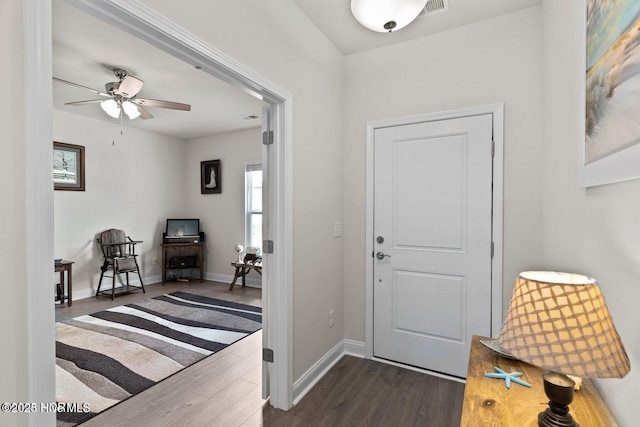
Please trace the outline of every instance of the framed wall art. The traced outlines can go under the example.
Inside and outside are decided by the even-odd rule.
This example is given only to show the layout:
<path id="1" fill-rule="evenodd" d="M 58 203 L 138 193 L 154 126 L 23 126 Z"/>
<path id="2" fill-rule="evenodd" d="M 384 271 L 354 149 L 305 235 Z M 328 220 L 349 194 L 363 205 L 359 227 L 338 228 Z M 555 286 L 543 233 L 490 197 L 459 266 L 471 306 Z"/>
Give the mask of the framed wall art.
<path id="1" fill-rule="evenodd" d="M 221 183 L 221 164 L 219 159 L 217 160 L 201 161 L 201 194 L 212 194 L 221 193 L 222 188 Z"/>
<path id="2" fill-rule="evenodd" d="M 640 56 L 640 0 L 586 0 L 586 46 L 585 61 L 586 65 L 585 86 L 585 136 L 581 159 L 582 184 L 586 187 L 616 182 L 640 177 L 640 68 L 637 64 Z"/>
<path id="3" fill-rule="evenodd" d="M 53 174 L 54 190 L 81 191 L 85 191 L 85 146 L 69 144 L 58 142 L 53 142 Z"/>

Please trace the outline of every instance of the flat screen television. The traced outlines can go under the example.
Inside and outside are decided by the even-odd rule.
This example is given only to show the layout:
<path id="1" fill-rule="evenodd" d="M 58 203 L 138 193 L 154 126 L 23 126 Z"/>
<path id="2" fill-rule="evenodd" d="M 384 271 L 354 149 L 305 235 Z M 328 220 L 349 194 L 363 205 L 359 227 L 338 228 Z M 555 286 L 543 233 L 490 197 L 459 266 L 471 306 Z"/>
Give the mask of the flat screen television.
<path id="1" fill-rule="evenodd" d="M 200 230 L 199 223 L 199 219 L 167 219 L 166 226 L 166 237 L 169 238 L 194 237 L 199 237 Z"/>

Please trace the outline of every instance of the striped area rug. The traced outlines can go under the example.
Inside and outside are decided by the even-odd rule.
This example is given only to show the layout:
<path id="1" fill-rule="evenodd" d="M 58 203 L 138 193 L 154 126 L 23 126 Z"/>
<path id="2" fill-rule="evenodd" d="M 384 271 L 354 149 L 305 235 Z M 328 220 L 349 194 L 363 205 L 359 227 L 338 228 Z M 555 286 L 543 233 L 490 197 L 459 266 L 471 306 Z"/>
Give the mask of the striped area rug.
<path id="1" fill-rule="evenodd" d="M 173 292 L 134 304 L 126 305 L 56 323 L 56 400 L 72 407 L 71 411 L 57 413 L 57 426 L 72 426 L 85 421 L 112 406 L 142 391 L 173 374 L 200 360 L 261 329 L 261 308 L 182 292 Z"/>

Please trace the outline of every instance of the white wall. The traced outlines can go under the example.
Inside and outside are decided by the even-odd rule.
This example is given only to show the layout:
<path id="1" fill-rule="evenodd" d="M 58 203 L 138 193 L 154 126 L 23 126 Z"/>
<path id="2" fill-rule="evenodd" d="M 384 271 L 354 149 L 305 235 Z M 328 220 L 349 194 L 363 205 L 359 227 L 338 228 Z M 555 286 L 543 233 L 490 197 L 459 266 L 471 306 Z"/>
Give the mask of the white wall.
<path id="1" fill-rule="evenodd" d="M 184 171 L 186 186 L 184 191 L 190 216 L 200 218 L 201 228 L 206 234 L 205 269 L 208 278 L 214 280 L 230 280 L 236 270 L 229 263 L 237 257 L 232 248 L 238 243 L 244 246 L 245 230 L 244 213 L 245 203 L 244 172 L 246 163 L 261 162 L 261 127 L 247 130 L 226 133 L 190 140 L 186 143 L 185 167 Z M 222 192 L 218 194 L 201 194 L 200 161 L 220 159 L 221 165 L 221 178 Z M 253 271 L 247 276 L 247 280 L 259 285 L 260 277 Z"/>
<path id="2" fill-rule="evenodd" d="M 5 303 L 0 313 L 0 324 L 4 325 L 2 329 L 2 346 L 0 346 L 0 401 L 5 402 L 28 402 L 27 341 L 27 310 L 26 265 L 29 260 L 25 245 L 26 225 L 25 168 L 26 170 L 24 107 L 24 49 L 21 37 L 23 30 L 23 1 L 0 1 L 0 51 L 3 52 L 4 64 L 0 69 L 0 80 L 8 82 L 5 95 L 5 102 L 0 103 L 0 127 L 3 131 L 3 136 L 0 140 L 3 161 L 0 170 L 0 179 L 3 184 L 3 200 L 0 204 L 0 220 L 3 224 L 4 243 L 0 246 L 0 268 L 4 277 L 0 286 Z M 0 424 L 13 425 L 27 425 L 25 416 L 0 414 Z"/>
<path id="3" fill-rule="evenodd" d="M 343 207 L 342 110 L 342 55 L 310 21 L 292 0 L 245 0 L 190 1 L 187 8 L 183 3 L 170 0 L 141 0 L 144 4 L 288 91 L 293 95 L 293 269 L 293 377 L 295 381 L 343 338 L 343 240 L 333 238 L 333 223 L 342 218 Z M 328 311 L 335 309 L 335 327 L 328 328 Z"/>
<path id="4" fill-rule="evenodd" d="M 415 40 L 347 56 L 345 60 L 345 117 L 344 121 L 345 195 L 345 264 L 352 267 L 345 270 L 345 306 L 349 308 L 345 322 L 345 337 L 364 342 L 365 237 L 365 125 L 367 121 L 503 102 L 505 106 L 504 225 L 504 306 L 508 303 L 517 272 L 538 266 L 541 260 L 540 177 L 541 159 L 540 147 L 541 127 L 541 9 L 535 7 Z"/>
<path id="5" fill-rule="evenodd" d="M 73 260 L 73 298 L 83 298 L 95 294 L 98 284 L 102 254 L 95 240 L 99 233 L 110 228 L 124 229 L 131 238 L 145 242 L 137 246 L 143 280 L 148 283 L 160 280 L 161 243 L 166 217 L 180 217 L 191 214 L 186 206 L 184 169 L 185 141 L 175 138 L 137 129 L 125 127 L 121 136 L 119 123 L 110 123 L 60 111 L 54 111 L 53 133 L 55 141 L 85 146 L 85 191 L 54 191 L 55 257 Z"/>
<path id="6" fill-rule="evenodd" d="M 596 384 L 621 427 L 637 425 L 637 404 L 640 398 L 640 311 L 636 306 L 640 298 L 638 279 L 640 275 L 640 226 L 638 220 L 640 216 L 640 180 L 586 189 L 579 188 L 577 183 L 579 146 L 584 140 L 584 129 L 579 123 L 585 107 L 580 102 L 584 88 L 585 63 L 581 53 L 584 48 L 584 1 L 565 2 L 543 0 L 544 130 L 542 141 L 543 157 L 542 217 L 543 221 L 542 235 L 544 264 L 546 268 L 582 273 L 598 280 L 615 323 L 631 361 L 632 371 L 623 379 L 596 380 Z"/>
<path id="7" fill-rule="evenodd" d="M 93 296 L 97 288 L 102 257 L 96 238 L 98 233 L 109 228 L 122 228 L 133 238 L 145 242 L 138 246 L 143 279 L 147 285 L 161 279 L 161 253 L 159 248 L 167 217 L 187 217 L 200 218 L 202 231 L 206 232 L 205 259 L 205 277 L 212 280 L 230 281 L 235 271 L 230 265 L 235 255 L 231 249 L 237 243 L 244 243 L 244 167 L 248 162 L 261 161 L 261 128 L 221 134 L 187 141 L 132 128 L 124 128 L 124 135 L 119 135 L 121 126 L 60 111 L 54 111 L 54 140 L 67 143 L 85 146 L 86 166 L 86 188 L 85 192 L 69 191 L 54 191 L 55 243 L 55 257 L 73 260 L 73 294 L 75 299 Z M 221 159 L 223 190 L 221 194 L 200 194 L 200 161 Z M 247 278 L 249 283 L 259 285 L 261 277 L 252 271 Z"/>

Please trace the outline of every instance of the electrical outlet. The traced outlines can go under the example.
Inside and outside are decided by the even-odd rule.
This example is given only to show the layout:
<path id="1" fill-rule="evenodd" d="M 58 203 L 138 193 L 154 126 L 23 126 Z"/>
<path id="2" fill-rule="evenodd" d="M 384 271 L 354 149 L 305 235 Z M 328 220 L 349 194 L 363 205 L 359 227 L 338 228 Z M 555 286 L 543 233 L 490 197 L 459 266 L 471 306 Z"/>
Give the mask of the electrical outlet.
<path id="1" fill-rule="evenodd" d="M 158 259 L 157 257 L 153 257 L 152 262 L 152 264 L 158 264 Z"/>
<path id="2" fill-rule="evenodd" d="M 335 320 L 335 313 L 334 309 L 332 309 L 329 311 L 328 318 L 329 328 L 331 328 L 334 326 Z"/>
<path id="3" fill-rule="evenodd" d="M 342 237 L 342 222 L 338 221 L 337 221 L 335 222 L 334 223 L 334 238 L 337 238 Z"/>

